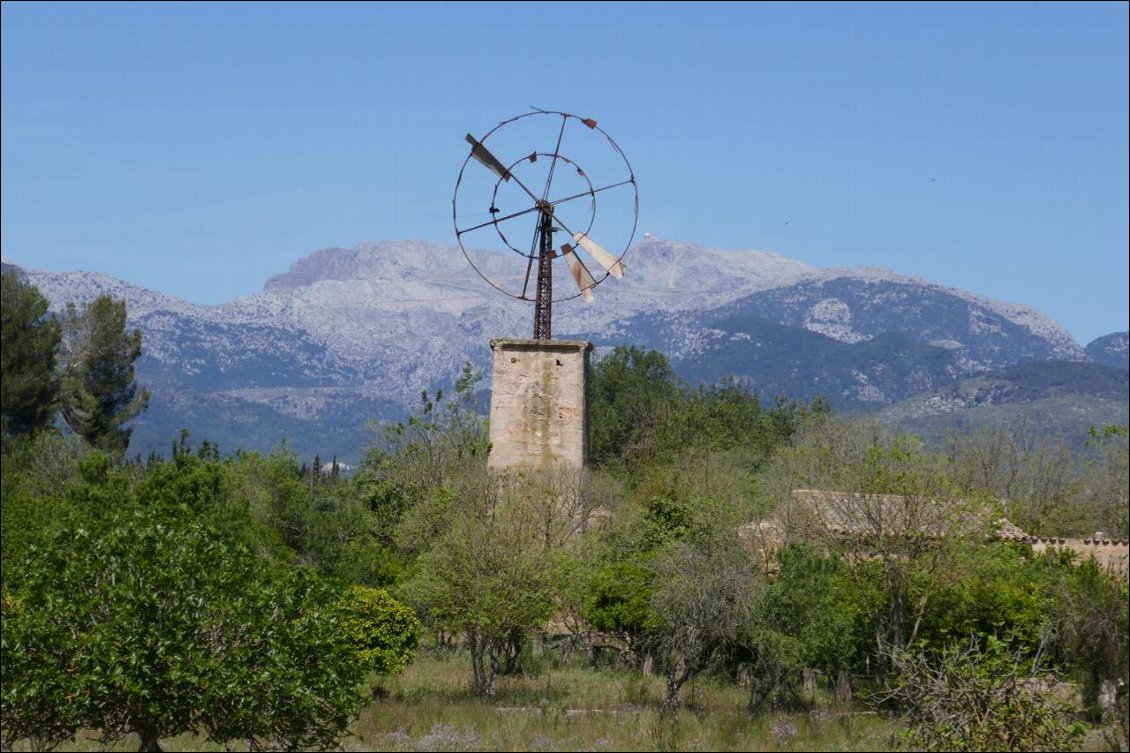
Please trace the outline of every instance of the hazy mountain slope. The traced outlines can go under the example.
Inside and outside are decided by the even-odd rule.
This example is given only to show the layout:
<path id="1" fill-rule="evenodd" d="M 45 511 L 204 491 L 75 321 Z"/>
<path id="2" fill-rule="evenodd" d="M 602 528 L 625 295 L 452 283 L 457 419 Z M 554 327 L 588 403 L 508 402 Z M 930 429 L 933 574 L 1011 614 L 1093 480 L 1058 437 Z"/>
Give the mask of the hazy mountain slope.
<path id="1" fill-rule="evenodd" d="M 628 331 L 634 339 L 673 354 L 672 365 L 683 378 L 692 383 L 715 383 L 731 379 L 768 397 L 784 395 L 805 401 L 821 395 L 838 407 L 887 404 L 948 381 L 961 372 L 952 351 L 926 344 L 900 332 L 887 332 L 868 340 L 848 344 L 810 331 L 743 314 L 730 314 L 703 321 L 644 315 L 632 321 Z"/>
<path id="2" fill-rule="evenodd" d="M 266 281 L 262 292 L 217 306 L 198 306 L 94 272 L 26 273 L 58 310 L 106 292 L 127 301 L 131 325 L 142 329 L 145 344 L 138 377 L 154 390 L 154 407 L 138 421 L 134 451 L 163 450 L 182 422 L 197 433 L 253 449 L 269 449 L 290 431 L 321 452 L 356 459 L 355 443 L 370 419 L 398 416 L 418 403 L 421 390 L 451 385 L 465 361 L 489 372 L 491 337 L 530 337 L 533 306 L 501 295 L 472 272 L 458 247 L 404 240 L 317 251 Z M 629 344 L 662 350 L 689 381 L 713 381 L 731 376 L 768 396 L 827 397 L 840 406 L 880 408 L 964 376 L 1040 359 L 1083 360 L 1088 356 L 1057 323 L 1028 307 L 998 302 L 882 270 L 821 270 L 768 252 L 715 250 L 648 237 L 626 255 L 627 277 L 599 285 L 593 305 L 568 300 L 554 307 L 554 335 L 590 339 L 600 346 Z M 477 265 L 500 279 L 524 275 L 521 258 L 473 250 Z M 556 274 L 559 295 L 573 284 L 566 274 Z"/>
<path id="3" fill-rule="evenodd" d="M 1124 369 L 1130 369 L 1130 351 L 1128 351 L 1128 341 L 1130 341 L 1130 333 L 1124 332 L 1119 332 L 1106 335 L 1094 340 L 1086 346 L 1086 353 L 1095 362 L 1104 365 Z"/>
<path id="4" fill-rule="evenodd" d="M 1125 425 L 1130 421 L 1130 372 L 1092 363 L 1052 362 L 1020 364 L 998 371 L 961 379 L 932 391 L 912 397 L 882 411 L 883 418 L 936 441 L 949 431 L 975 429 L 986 425 L 1024 421 L 1032 430 L 1064 437 L 1078 446 L 1086 442 L 1090 427 L 1101 427 L 1111 423 Z"/>

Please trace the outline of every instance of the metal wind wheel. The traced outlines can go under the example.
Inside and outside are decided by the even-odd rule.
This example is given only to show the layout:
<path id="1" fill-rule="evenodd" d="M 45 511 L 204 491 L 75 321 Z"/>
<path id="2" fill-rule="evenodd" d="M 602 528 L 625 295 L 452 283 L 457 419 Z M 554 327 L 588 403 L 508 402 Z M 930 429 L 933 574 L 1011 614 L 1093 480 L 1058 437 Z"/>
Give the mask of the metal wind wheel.
<path id="1" fill-rule="evenodd" d="M 626 269 L 622 260 L 634 237 L 638 218 L 638 192 L 631 166 L 616 142 L 593 120 L 563 112 L 536 109 L 503 122 L 480 138 L 465 136 L 471 149 L 459 173 L 452 202 L 455 231 L 461 250 L 473 269 L 492 287 L 516 299 L 534 302 L 534 339 L 551 339 L 552 303 L 580 297 L 591 303 L 594 288 L 609 277 L 622 278 Z M 554 277 L 554 266 L 563 264 L 570 273 L 563 283 Z"/>

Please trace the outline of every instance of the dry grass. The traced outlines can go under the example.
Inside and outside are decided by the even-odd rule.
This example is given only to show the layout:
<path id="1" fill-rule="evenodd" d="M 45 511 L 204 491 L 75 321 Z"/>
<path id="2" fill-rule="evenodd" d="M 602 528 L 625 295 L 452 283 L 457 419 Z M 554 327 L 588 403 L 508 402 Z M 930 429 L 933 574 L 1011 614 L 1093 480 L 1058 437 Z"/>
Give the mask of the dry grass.
<path id="1" fill-rule="evenodd" d="M 423 655 L 403 676 L 385 683 L 386 696 L 366 709 L 353 727 L 355 738 L 347 748 L 401 751 L 536 750 L 605 750 L 628 751 L 681 750 L 723 751 L 828 750 L 888 750 L 894 727 L 872 715 L 840 714 L 819 710 L 807 713 L 780 713 L 754 717 L 747 710 L 747 691 L 731 684 L 702 679 L 686 689 L 685 705 L 673 714 L 665 711 L 663 678 L 621 670 L 593 669 L 581 664 L 554 668 L 546 662 L 539 671 L 522 676 L 501 678 L 495 703 L 483 703 L 472 698 L 469 664 L 464 656 Z"/>
<path id="2" fill-rule="evenodd" d="M 385 680 L 376 701 L 363 709 L 341 746 L 347 750 L 425 751 L 680 751 L 873 751 L 890 750 L 897 727 L 871 714 L 838 713 L 820 708 L 808 713 L 772 713 L 754 716 L 747 711 L 748 691 L 735 685 L 706 678 L 684 687 L 684 705 L 675 713 L 665 712 L 663 678 L 620 669 L 590 668 L 582 663 L 559 667 L 544 659 L 534 670 L 522 676 L 501 678 L 495 703 L 483 703 L 472 696 L 469 661 L 464 654 L 422 653 L 403 676 Z M 248 750 L 246 741 L 230 741 L 227 747 L 190 734 L 161 740 L 165 751 L 200 750 Z M 92 750 L 135 751 L 139 742 L 132 736 L 110 745 L 100 745 L 93 735 L 80 735 L 76 741 L 60 745 L 60 751 Z M 16 750 L 30 750 L 24 741 Z"/>

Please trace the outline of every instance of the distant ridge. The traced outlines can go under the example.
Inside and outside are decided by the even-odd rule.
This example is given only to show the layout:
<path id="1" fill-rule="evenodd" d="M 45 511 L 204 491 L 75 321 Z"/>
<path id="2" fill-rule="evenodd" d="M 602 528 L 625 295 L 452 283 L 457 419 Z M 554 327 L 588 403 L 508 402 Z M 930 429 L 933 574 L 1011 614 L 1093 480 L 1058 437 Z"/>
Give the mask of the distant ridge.
<path id="1" fill-rule="evenodd" d="M 223 446 L 270 450 L 286 439 L 298 453 L 331 455 L 353 463 L 374 436 L 368 421 L 398 416 L 414 407 L 422 390 L 451 385 L 465 361 L 486 372 L 490 365 L 488 340 L 495 337 L 529 337 L 532 313 L 526 305 L 501 296 L 469 272 L 458 248 L 416 240 L 375 242 L 317 251 L 267 279 L 261 292 L 216 306 L 199 306 L 95 272 L 25 272 L 57 309 L 107 293 L 127 300 L 131 324 L 142 329 L 145 346 L 138 374 L 154 391 L 151 410 L 136 422 L 134 451 L 164 450 L 183 424 Z M 590 339 L 602 350 L 623 343 L 666 352 L 678 372 L 693 382 L 733 379 L 769 397 L 782 394 L 805 399 L 820 394 L 844 409 L 880 410 L 962 378 L 1032 362 L 1063 361 L 1082 363 L 1127 350 L 1114 338 L 1094 354 L 1081 348 L 1059 324 L 1029 306 L 1000 302 L 881 269 L 818 269 L 771 252 L 720 250 L 649 237 L 626 254 L 627 276 L 615 286 L 598 288 L 594 304 L 571 301 L 554 310 L 554 335 Z M 503 263 L 487 254 L 482 264 Z"/>
<path id="2" fill-rule="evenodd" d="M 1130 341 L 1130 332 L 1116 332 L 1098 338 L 1087 345 L 1085 351 L 1090 358 L 1097 363 L 1117 368 L 1126 369 L 1130 368 L 1130 352 L 1128 352 L 1128 341 Z"/>

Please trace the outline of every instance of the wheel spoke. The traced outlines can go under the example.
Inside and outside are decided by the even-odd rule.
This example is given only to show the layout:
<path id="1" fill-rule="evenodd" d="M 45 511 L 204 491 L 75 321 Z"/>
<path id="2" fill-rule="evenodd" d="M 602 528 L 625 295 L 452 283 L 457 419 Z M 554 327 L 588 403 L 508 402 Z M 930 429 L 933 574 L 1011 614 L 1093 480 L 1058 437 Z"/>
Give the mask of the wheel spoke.
<path id="1" fill-rule="evenodd" d="M 527 268 L 525 273 L 525 277 L 522 290 L 521 299 L 528 300 L 526 296 L 530 279 L 533 262 L 537 254 L 539 244 L 540 222 L 535 224 L 534 234 L 531 243 L 531 249 L 528 257 Z"/>
<path id="2" fill-rule="evenodd" d="M 630 184 L 634 184 L 634 179 L 628 179 L 623 181 L 599 188 L 579 193 L 549 202 L 554 206 L 571 201 L 576 199 L 594 195 L 601 192 L 626 185 Z"/>
<path id="3" fill-rule="evenodd" d="M 559 156 L 564 130 L 568 120 L 567 116 L 563 117 L 556 145 L 555 146 L 542 197 L 543 202 L 548 198 L 550 188 Z"/>
<path id="4" fill-rule="evenodd" d="M 510 175 L 513 181 L 537 204 L 540 200 L 517 176 L 512 173 Z"/>
<path id="5" fill-rule="evenodd" d="M 559 225 L 567 232 L 572 236 L 574 236 L 577 234 L 571 229 L 555 214 L 553 217 L 555 223 Z"/>
<path id="6" fill-rule="evenodd" d="M 457 236 L 476 230 L 510 220 L 538 210 L 538 206 L 534 206 L 517 212 L 515 212 L 500 218 L 496 218 L 486 222 L 461 230 L 457 230 Z"/>
<path id="7" fill-rule="evenodd" d="M 471 134 L 467 134 L 465 140 L 472 145 L 472 157 L 502 179 L 507 181 L 512 180 L 523 189 L 536 204 L 540 200 L 519 178 L 509 171 L 499 159 L 487 149 L 484 143 L 476 140 Z"/>

